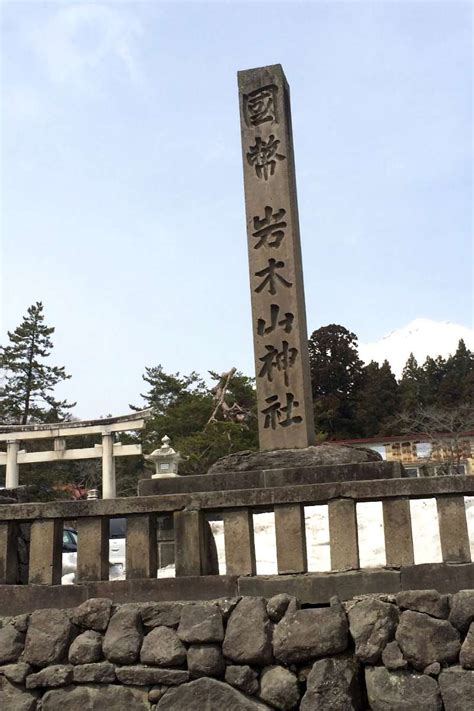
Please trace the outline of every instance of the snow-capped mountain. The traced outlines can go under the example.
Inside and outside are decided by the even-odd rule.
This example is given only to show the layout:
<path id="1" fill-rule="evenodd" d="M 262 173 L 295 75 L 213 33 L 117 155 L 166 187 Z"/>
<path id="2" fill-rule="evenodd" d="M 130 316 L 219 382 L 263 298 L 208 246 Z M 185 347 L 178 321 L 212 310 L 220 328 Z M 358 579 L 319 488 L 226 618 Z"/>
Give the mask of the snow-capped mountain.
<path id="1" fill-rule="evenodd" d="M 435 321 L 423 318 L 419 318 L 412 321 L 406 326 L 391 332 L 378 341 L 366 343 L 359 343 L 359 353 L 362 360 L 367 364 L 373 359 L 381 364 L 386 358 L 390 363 L 393 371 L 397 378 L 401 377 L 402 369 L 412 351 L 420 366 L 428 355 L 435 357 L 439 355 L 446 357 L 455 352 L 460 339 L 464 339 L 467 348 L 474 351 L 474 329 L 446 321 Z"/>

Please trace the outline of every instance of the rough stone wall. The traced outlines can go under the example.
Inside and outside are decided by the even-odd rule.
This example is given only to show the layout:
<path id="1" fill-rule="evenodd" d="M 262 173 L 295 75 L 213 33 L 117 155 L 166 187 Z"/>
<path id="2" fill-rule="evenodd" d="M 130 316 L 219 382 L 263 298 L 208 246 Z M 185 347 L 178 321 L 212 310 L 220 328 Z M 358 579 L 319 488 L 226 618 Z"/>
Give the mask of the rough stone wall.
<path id="1" fill-rule="evenodd" d="M 0 709 L 7 711 L 89 711 L 100 709 L 136 711 L 178 711 L 206 709 L 218 711 L 293 711 L 343 711 L 371 709 L 378 711 L 434 710 L 463 711 L 474 708 L 474 589 L 449 596 L 426 590 L 357 598 L 343 605 L 335 597 L 329 606 L 300 609 L 298 601 L 284 593 L 268 600 L 252 597 L 225 599 L 203 603 L 159 602 L 114 606 L 109 599 L 92 598 L 73 610 L 39 610 L 29 615 L 0 619 Z"/>

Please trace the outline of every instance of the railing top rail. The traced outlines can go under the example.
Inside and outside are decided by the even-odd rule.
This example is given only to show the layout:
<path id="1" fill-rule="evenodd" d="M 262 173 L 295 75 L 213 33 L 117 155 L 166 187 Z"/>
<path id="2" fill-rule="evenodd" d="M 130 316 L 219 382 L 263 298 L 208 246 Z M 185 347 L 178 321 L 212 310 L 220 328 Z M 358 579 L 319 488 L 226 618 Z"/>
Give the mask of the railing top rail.
<path id="1" fill-rule="evenodd" d="M 72 436 L 78 436 L 88 434 L 97 434 L 111 432 L 118 432 L 141 429 L 145 426 L 145 422 L 152 414 L 151 408 L 139 411 L 125 415 L 92 420 L 70 421 L 58 423 L 42 423 L 22 425 L 16 424 L 0 426 L 0 442 L 11 440 L 39 439 Z"/>
<path id="2" fill-rule="evenodd" d="M 167 513 L 184 509 L 210 511 L 242 507 L 257 508 L 267 508 L 280 504 L 300 503 L 305 504 L 323 504 L 335 499 L 344 498 L 362 502 L 399 498 L 427 498 L 446 495 L 474 496 L 474 476 L 444 476 L 435 478 L 404 479 L 384 479 L 369 481 L 338 482 L 262 489 L 249 489 L 190 493 L 110 499 L 106 500 L 13 504 L 0 505 L 0 521 L 44 519 L 61 519 L 66 520 L 96 516 L 117 517 L 156 512 Z"/>

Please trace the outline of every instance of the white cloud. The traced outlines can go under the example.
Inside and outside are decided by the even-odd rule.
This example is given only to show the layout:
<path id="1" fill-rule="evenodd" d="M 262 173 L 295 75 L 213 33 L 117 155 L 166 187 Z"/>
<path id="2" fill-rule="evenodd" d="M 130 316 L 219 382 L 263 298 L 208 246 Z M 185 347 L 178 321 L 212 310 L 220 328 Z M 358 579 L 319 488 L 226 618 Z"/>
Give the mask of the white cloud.
<path id="1" fill-rule="evenodd" d="M 81 84 L 97 78 L 98 71 L 110 60 L 117 60 L 123 64 L 130 79 L 136 83 L 140 83 L 141 76 L 134 52 L 136 42 L 143 33 L 143 27 L 137 19 L 118 9 L 103 5 L 80 4 L 62 8 L 49 15 L 46 21 L 29 32 L 28 38 L 30 45 L 40 61 L 44 63 L 51 81 L 60 84 L 73 82 Z"/>

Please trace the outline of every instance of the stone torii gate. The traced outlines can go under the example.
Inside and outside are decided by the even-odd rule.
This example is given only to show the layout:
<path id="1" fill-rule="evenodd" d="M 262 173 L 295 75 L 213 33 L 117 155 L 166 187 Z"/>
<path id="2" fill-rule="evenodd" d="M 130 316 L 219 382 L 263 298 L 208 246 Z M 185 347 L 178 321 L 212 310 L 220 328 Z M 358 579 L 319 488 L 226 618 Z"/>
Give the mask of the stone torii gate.
<path id="1" fill-rule="evenodd" d="M 19 487 L 19 465 L 29 463 L 102 458 L 102 494 L 104 499 L 116 498 L 115 471 L 115 457 L 142 455 L 142 444 L 133 444 L 123 445 L 119 442 L 114 442 L 114 433 L 139 430 L 145 426 L 146 419 L 151 416 L 151 410 L 147 409 L 127 415 L 93 420 L 71 421 L 54 424 L 4 425 L 0 427 L 0 444 L 6 443 L 6 452 L 0 452 L 0 465 L 6 465 L 5 485 L 7 489 Z M 66 437 L 89 435 L 97 434 L 102 436 L 102 443 L 89 448 L 66 449 Z M 20 449 L 20 442 L 25 441 L 42 440 L 53 439 L 53 450 L 28 452 Z"/>

